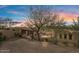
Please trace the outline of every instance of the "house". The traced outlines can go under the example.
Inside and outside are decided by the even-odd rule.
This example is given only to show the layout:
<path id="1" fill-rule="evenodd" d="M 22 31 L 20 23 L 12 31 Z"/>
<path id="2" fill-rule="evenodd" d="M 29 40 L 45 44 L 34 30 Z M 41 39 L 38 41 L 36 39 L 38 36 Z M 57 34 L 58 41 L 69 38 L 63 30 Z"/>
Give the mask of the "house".
<path id="1" fill-rule="evenodd" d="M 57 34 L 57 40 L 59 45 L 63 45 L 73 47 L 79 47 L 79 31 L 73 30 L 65 29 L 61 31 L 58 31 Z"/>
<path id="2" fill-rule="evenodd" d="M 40 38 L 41 38 L 41 41 L 47 41 L 47 42 L 50 42 L 50 41 L 56 40 L 58 45 L 61 45 L 61 46 L 69 46 L 69 47 L 79 47 L 79 31 L 76 31 L 76 30 L 71 30 L 71 29 L 62 29 L 62 30 L 57 30 L 57 32 L 55 32 L 53 31 L 51 32 L 49 31 L 49 32 L 44 31 L 40 33 Z M 25 38 L 29 40 L 37 40 L 37 35 L 35 31 L 32 31 L 31 29 L 25 27 L 21 27 L 21 28 L 13 28 L 12 30 L 13 30 L 14 33 L 16 33 L 17 35 L 20 35 L 22 38 Z M 18 34 L 17 33 L 18 33 Z"/>
<path id="3" fill-rule="evenodd" d="M 64 46 L 75 47 L 79 47 L 79 31 L 68 29 L 62 29 L 64 30 L 60 30 L 55 33 L 54 31 L 50 32 L 46 32 L 42 33 L 40 37 L 41 37 L 41 41 L 49 41 L 49 42 L 54 40 L 56 38 L 58 46 L 59 45 Z M 36 35 L 34 31 L 28 30 L 22 30 L 21 32 L 25 34 L 21 34 L 25 36 L 25 37 L 29 37 L 30 39 L 30 36 L 35 37 Z M 23 31 L 24 31 L 25 32 L 23 32 Z M 55 35 L 56 35 L 56 36 L 55 37 Z"/>

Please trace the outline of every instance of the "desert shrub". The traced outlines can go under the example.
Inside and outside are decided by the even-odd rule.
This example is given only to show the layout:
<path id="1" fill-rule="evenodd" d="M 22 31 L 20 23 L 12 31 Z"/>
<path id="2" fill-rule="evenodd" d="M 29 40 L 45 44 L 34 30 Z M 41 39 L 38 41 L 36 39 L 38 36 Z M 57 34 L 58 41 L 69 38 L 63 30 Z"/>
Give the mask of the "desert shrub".
<path id="1" fill-rule="evenodd" d="M 64 42 L 62 43 L 66 46 L 68 46 L 68 42 Z"/>
<path id="2" fill-rule="evenodd" d="M 52 41 L 54 45 L 55 43 L 57 46 L 58 42 L 56 38 L 55 37 Z"/>
<path id="3" fill-rule="evenodd" d="M 6 28 L 6 30 L 10 30 L 10 28 Z"/>
<path id="4" fill-rule="evenodd" d="M 14 33 L 14 36 L 17 37 L 18 37 L 18 33 Z"/>
<path id="5" fill-rule="evenodd" d="M 4 36 L 0 36 L 0 41 L 5 41 L 6 39 L 6 37 Z"/>
<path id="6" fill-rule="evenodd" d="M 5 29 L 5 26 L 0 26 L 0 29 Z"/>
<path id="7" fill-rule="evenodd" d="M 17 37 L 22 37 L 22 35 L 21 34 L 16 32 L 15 34 L 14 32 L 14 36 Z"/>
<path id="8" fill-rule="evenodd" d="M 3 36 L 1 32 L 0 34 L 0 44 L 7 39 L 6 38 L 4 35 Z"/>
<path id="9" fill-rule="evenodd" d="M 11 30 L 15 31 L 17 30 L 13 29 Z"/>
<path id="10" fill-rule="evenodd" d="M 0 31 L 0 36 L 2 36 L 2 33 Z"/>

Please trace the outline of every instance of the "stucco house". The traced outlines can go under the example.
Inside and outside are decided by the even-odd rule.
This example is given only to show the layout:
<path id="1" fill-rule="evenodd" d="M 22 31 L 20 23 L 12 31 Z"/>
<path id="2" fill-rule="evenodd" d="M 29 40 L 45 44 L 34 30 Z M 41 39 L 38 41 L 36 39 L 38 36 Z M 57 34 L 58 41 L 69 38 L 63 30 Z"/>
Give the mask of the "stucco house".
<path id="1" fill-rule="evenodd" d="M 57 42 L 58 45 L 65 46 L 75 47 L 79 47 L 79 31 L 68 29 L 62 29 L 64 30 L 60 30 L 55 33 L 54 31 L 50 32 L 45 32 L 41 34 L 41 38 L 43 38 L 40 40 L 45 41 L 53 41 L 54 39 L 55 38 L 56 38 Z M 35 32 L 30 30 L 26 30 L 22 29 L 21 32 L 24 37 L 29 37 L 30 39 L 30 36 L 36 36 Z M 57 36 L 55 36 L 55 35 L 56 35 Z"/>
<path id="2" fill-rule="evenodd" d="M 57 40 L 59 45 L 64 45 L 72 47 L 79 47 L 79 31 L 74 30 L 64 29 L 65 30 L 58 31 L 57 34 Z"/>

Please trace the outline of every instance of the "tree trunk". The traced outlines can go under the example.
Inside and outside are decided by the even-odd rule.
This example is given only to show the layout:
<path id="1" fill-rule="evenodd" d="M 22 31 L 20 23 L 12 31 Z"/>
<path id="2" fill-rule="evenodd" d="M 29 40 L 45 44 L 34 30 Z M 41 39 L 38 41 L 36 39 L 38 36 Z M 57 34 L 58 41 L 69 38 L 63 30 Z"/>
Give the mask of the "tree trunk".
<path id="1" fill-rule="evenodd" d="M 37 40 L 40 41 L 40 34 L 38 30 L 37 33 Z"/>

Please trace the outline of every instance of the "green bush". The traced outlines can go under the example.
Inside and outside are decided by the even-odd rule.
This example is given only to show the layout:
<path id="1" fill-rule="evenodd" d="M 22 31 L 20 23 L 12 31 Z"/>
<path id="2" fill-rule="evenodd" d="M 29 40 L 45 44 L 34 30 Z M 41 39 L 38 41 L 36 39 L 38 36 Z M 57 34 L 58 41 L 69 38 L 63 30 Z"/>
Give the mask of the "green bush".
<path id="1" fill-rule="evenodd" d="M 7 39 L 6 38 L 4 35 L 3 36 L 1 32 L 0 34 L 0 44 Z"/>
<path id="2" fill-rule="evenodd" d="M 54 38 L 52 42 L 54 43 L 52 44 L 56 44 L 57 46 L 58 42 L 56 38 L 55 39 Z"/>
<path id="3" fill-rule="evenodd" d="M 0 36 L 0 41 L 5 41 L 6 37 L 5 39 L 5 36 Z"/>
<path id="4" fill-rule="evenodd" d="M 62 43 L 66 45 L 64 46 L 68 46 L 68 42 L 64 42 Z"/>

